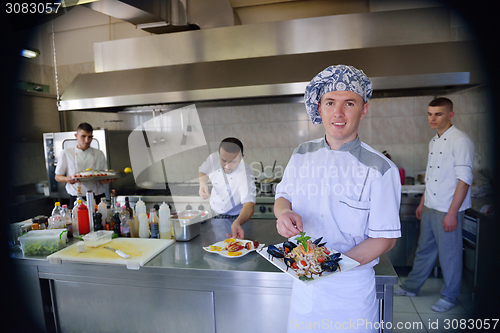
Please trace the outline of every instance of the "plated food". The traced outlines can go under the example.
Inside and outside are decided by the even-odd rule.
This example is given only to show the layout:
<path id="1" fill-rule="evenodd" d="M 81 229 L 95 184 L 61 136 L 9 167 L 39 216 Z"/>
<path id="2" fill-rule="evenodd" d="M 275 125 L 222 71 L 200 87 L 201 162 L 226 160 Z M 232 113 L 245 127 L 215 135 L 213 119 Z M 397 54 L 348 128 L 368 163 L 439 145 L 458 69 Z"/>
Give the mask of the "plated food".
<path id="1" fill-rule="evenodd" d="M 353 268 L 359 265 L 358 262 L 332 249 L 326 248 L 325 243 L 321 243 L 323 237 L 321 237 L 312 242 L 309 236 L 305 236 L 305 233 L 301 233 L 296 239 L 297 243 L 290 241 L 275 245 L 270 245 L 258 253 L 284 272 L 293 277 L 305 283 L 309 283 Z"/>
<path id="2" fill-rule="evenodd" d="M 103 179 L 113 179 L 118 178 L 121 176 L 119 171 L 113 170 L 92 170 L 86 169 L 88 170 L 84 171 L 78 173 L 73 176 L 73 178 L 79 181 L 87 181 Z"/>
<path id="3" fill-rule="evenodd" d="M 241 257 L 253 251 L 262 249 L 264 246 L 264 244 L 260 244 L 256 241 L 235 239 L 236 238 L 231 238 L 221 241 L 203 248 L 206 252 L 216 253 L 222 256 L 229 258 Z"/>

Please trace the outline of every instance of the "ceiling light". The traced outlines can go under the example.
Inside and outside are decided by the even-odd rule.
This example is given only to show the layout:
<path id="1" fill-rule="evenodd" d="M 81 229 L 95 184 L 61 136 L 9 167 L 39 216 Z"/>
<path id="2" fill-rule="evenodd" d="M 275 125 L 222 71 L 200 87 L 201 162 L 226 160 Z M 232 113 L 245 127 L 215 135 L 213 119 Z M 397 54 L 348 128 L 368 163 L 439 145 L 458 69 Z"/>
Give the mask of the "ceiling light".
<path id="1" fill-rule="evenodd" d="M 40 51 L 36 49 L 22 49 L 21 52 L 21 56 L 28 58 L 33 58 L 37 57 L 40 53 Z"/>

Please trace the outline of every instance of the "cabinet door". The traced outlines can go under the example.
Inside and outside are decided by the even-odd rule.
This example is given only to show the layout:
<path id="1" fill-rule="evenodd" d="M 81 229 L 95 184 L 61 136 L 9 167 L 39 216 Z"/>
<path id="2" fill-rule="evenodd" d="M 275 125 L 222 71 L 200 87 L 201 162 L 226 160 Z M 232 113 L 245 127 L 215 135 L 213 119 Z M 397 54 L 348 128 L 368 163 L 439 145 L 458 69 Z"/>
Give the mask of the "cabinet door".
<path id="1" fill-rule="evenodd" d="M 178 290 L 120 285 L 100 284 L 53 280 L 53 293 L 58 332 L 181 332 L 186 333 L 215 332 L 214 305 L 213 292 L 205 291 Z"/>

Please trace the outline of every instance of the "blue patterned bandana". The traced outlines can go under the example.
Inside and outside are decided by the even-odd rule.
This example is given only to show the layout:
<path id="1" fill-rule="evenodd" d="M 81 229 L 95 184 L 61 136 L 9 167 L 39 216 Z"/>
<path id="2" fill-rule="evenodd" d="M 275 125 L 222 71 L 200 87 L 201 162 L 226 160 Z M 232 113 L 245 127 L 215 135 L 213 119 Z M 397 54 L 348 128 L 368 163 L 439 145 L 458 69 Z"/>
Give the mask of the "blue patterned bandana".
<path id="1" fill-rule="evenodd" d="M 315 124 L 321 124 L 322 120 L 318 111 L 318 105 L 322 96 L 326 93 L 333 91 L 350 91 L 359 94 L 363 99 L 365 103 L 371 98 L 373 89 L 371 82 L 364 72 L 355 68 L 355 67 L 343 65 L 339 65 L 335 66 L 330 66 L 315 76 L 306 88 L 304 100 L 307 111 L 314 125 Z"/>

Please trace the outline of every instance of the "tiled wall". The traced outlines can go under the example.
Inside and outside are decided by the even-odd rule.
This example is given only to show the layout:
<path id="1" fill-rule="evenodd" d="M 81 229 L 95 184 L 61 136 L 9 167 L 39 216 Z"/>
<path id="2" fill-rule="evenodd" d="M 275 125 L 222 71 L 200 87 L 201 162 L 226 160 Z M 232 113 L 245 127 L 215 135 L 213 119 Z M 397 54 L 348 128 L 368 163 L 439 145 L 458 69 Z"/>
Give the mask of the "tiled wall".
<path id="1" fill-rule="evenodd" d="M 170 165 L 168 177 L 170 181 L 189 181 L 196 178 L 197 168 L 206 157 L 210 150 L 216 150 L 219 142 L 225 137 L 232 136 L 238 137 L 244 144 L 245 161 L 255 170 L 256 177 L 260 172 L 260 161 L 270 171 L 276 159 L 275 170 L 278 174 L 286 165 L 294 149 L 301 143 L 324 135 L 323 125 L 313 125 L 306 114 L 303 104 L 270 104 L 265 105 L 206 108 L 198 108 L 198 112 L 205 137 L 210 146 L 183 153 L 176 160 L 175 165 Z M 361 122 L 359 132 L 360 139 L 380 151 L 387 150 L 396 164 L 405 169 L 406 175 L 416 177 L 419 172 L 425 171 L 429 139 L 436 133 L 429 127 L 427 119 L 427 105 L 435 97 L 431 96 L 372 99 L 367 116 Z M 488 177 L 492 171 L 491 158 L 492 154 L 488 151 L 490 134 L 485 86 L 471 89 L 448 95 L 455 105 L 455 116 L 452 123 L 469 135 L 475 143 L 477 160 L 476 171 L 481 171 Z M 114 130 L 133 129 L 152 117 L 151 113 L 139 115 L 98 113 L 94 112 L 71 112 L 67 114 L 68 129 L 74 129 L 80 121 L 88 121 L 94 126 Z"/>

